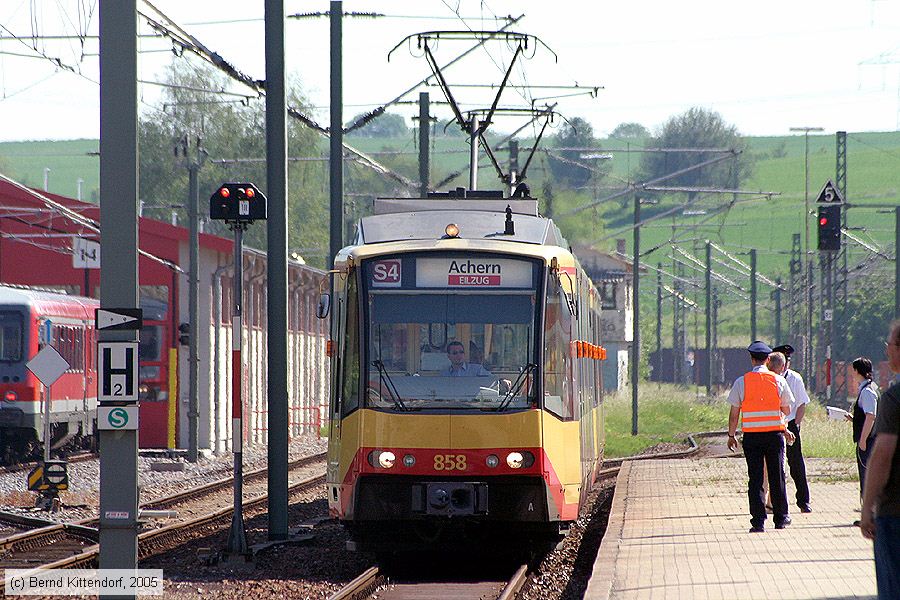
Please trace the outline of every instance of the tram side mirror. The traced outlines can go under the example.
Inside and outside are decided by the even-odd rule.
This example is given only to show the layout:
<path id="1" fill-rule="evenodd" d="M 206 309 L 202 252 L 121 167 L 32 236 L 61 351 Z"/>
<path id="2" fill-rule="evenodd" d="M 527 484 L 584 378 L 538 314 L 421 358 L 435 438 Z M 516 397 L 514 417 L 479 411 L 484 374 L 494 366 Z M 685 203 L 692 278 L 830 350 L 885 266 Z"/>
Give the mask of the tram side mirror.
<path id="1" fill-rule="evenodd" d="M 317 318 L 322 319 L 326 318 L 330 312 L 330 294 L 326 293 L 320 294 L 319 300 L 316 311 Z"/>

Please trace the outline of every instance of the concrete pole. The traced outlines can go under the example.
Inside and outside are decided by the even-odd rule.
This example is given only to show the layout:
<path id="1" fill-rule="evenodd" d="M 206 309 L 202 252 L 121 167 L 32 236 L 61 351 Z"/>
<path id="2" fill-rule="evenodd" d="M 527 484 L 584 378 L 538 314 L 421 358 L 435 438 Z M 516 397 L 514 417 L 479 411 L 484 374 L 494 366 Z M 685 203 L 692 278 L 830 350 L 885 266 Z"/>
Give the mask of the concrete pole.
<path id="1" fill-rule="evenodd" d="M 342 225 L 343 203 L 343 139 L 342 92 L 342 1 L 332 0 L 330 4 L 330 153 L 329 161 L 330 201 L 330 234 L 328 268 L 343 245 Z"/>
<path id="2" fill-rule="evenodd" d="M 101 1 L 99 10 L 100 48 L 100 165 L 101 281 L 108 282 L 101 287 L 101 307 L 139 307 L 138 278 L 138 184 L 137 69 L 137 17 L 136 0 Z M 138 562 L 137 542 L 138 522 L 138 484 L 137 461 L 138 438 L 136 430 L 117 431 L 100 430 L 100 550 L 99 565 L 101 569 L 136 569 Z M 101 342 L 139 342 L 137 330 L 101 331 L 98 336 Z"/>
<path id="3" fill-rule="evenodd" d="M 782 281 L 780 277 L 775 279 L 777 287 L 774 291 L 775 309 L 775 343 L 780 344 L 783 338 L 782 337 Z"/>
<path id="4" fill-rule="evenodd" d="M 758 339 L 757 332 L 757 307 L 758 303 L 757 288 L 757 253 L 756 249 L 750 249 L 751 287 L 750 285 L 751 295 L 750 305 L 751 311 L 751 342 Z"/>
<path id="5" fill-rule="evenodd" d="M 708 397 L 711 396 L 712 390 L 713 349 L 712 344 L 712 303 L 713 305 L 711 275 L 712 271 L 711 264 L 711 258 L 712 254 L 711 243 L 707 241 L 706 246 L 705 274 L 706 318 L 706 335 L 705 340 L 706 344 L 707 364 L 706 392 Z"/>
<path id="6" fill-rule="evenodd" d="M 187 458 L 189 462 L 196 463 L 198 458 L 199 416 L 198 382 L 199 378 L 199 305 L 198 301 L 199 293 L 199 188 L 198 177 L 199 165 L 188 156 L 189 184 L 188 212 L 189 232 L 189 283 L 188 287 L 189 305 L 189 356 L 188 360 L 189 372 L 188 416 L 189 442 Z"/>
<path id="7" fill-rule="evenodd" d="M 633 259 L 633 332 L 631 381 L 632 393 L 632 429 L 631 434 L 634 436 L 638 434 L 638 388 L 640 357 L 640 333 L 639 324 L 640 304 L 639 285 L 640 229 L 639 225 L 641 220 L 640 199 L 637 194 L 633 192 L 634 212 L 634 236 Z"/>
<path id="8" fill-rule="evenodd" d="M 656 360 L 654 364 L 655 370 L 655 377 L 656 381 L 660 381 L 662 361 L 662 342 L 661 338 L 662 322 L 662 301 L 663 297 L 662 270 L 662 263 L 657 263 L 657 298 L 656 315 L 657 319 L 656 336 Z"/>
<path id="9" fill-rule="evenodd" d="M 430 148 L 430 104 L 428 92 L 420 92 L 419 97 L 419 115 L 418 119 L 419 129 L 418 133 L 419 153 L 419 167 L 420 197 L 426 198 L 428 193 L 430 174 L 429 154 Z"/>
<path id="10" fill-rule="evenodd" d="M 288 538 L 288 424 L 289 420 L 287 383 L 288 377 L 287 333 L 288 325 L 287 259 L 288 247 L 287 225 L 288 221 L 287 188 L 287 123 L 284 65 L 284 0 L 265 0 L 267 192 L 268 205 L 267 232 L 268 255 L 267 266 L 267 316 L 268 322 L 267 345 L 268 476 L 268 540 L 283 540 Z"/>

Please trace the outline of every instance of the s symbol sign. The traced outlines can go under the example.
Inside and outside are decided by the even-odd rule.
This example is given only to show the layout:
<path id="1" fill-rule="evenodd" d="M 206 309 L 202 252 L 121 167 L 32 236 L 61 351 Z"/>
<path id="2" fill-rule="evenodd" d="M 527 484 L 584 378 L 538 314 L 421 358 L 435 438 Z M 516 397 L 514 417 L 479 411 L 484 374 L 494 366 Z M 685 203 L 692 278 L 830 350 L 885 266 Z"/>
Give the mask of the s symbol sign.
<path id="1" fill-rule="evenodd" d="M 139 406 L 102 406 L 98 408 L 98 428 L 102 430 L 110 430 L 114 431 L 129 430 L 138 430 L 138 422 Z"/>

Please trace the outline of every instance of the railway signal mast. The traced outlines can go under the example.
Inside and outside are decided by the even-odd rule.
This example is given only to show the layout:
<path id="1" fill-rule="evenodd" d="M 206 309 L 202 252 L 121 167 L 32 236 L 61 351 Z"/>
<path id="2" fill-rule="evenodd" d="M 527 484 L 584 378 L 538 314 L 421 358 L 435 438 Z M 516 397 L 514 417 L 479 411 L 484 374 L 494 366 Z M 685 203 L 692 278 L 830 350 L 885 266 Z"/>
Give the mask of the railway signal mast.
<path id="1" fill-rule="evenodd" d="M 210 219 L 224 221 L 234 233 L 234 258 L 232 336 L 232 448 L 234 456 L 234 508 L 232 522 L 224 554 L 228 557 L 244 559 L 248 554 L 248 547 L 242 513 L 242 444 L 243 430 L 242 407 L 242 359 L 241 355 L 242 341 L 242 271 L 243 231 L 256 220 L 267 220 L 266 197 L 251 183 L 223 183 L 210 198 Z"/>
<path id="2" fill-rule="evenodd" d="M 821 271 L 822 327 L 825 349 L 825 369 L 826 399 L 830 401 L 832 394 L 832 343 L 833 339 L 834 275 L 835 258 L 841 247 L 841 221 L 844 198 L 830 179 L 824 186 L 817 199 L 818 208 L 817 215 L 818 248 L 820 256 Z"/>

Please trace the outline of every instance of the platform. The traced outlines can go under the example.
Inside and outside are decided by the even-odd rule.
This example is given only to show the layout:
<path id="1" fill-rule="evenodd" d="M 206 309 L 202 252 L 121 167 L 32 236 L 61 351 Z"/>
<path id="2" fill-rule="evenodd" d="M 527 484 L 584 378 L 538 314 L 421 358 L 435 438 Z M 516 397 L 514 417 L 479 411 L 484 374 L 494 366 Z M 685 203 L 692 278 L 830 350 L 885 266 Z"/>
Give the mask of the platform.
<path id="1" fill-rule="evenodd" d="M 746 462 L 741 458 L 710 458 L 693 460 L 655 460 L 626 462 L 619 473 L 608 525 L 585 596 L 588 600 L 625 599 L 744 599 L 777 598 L 791 599 L 876 598 L 876 587 L 872 545 L 851 522 L 859 517 L 858 482 L 852 479 L 856 465 L 849 461 L 807 460 L 813 513 L 801 514 L 792 502 L 789 510 L 794 522 L 784 530 L 776 530 L 770 514 L 763 533 L 748 533 L 750 519 L 746 491 Z M 794 489 L 788 476 L 788 500 L 794 500 Z"/>

